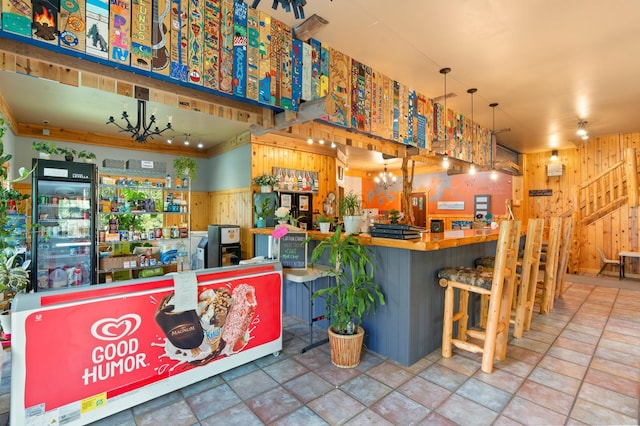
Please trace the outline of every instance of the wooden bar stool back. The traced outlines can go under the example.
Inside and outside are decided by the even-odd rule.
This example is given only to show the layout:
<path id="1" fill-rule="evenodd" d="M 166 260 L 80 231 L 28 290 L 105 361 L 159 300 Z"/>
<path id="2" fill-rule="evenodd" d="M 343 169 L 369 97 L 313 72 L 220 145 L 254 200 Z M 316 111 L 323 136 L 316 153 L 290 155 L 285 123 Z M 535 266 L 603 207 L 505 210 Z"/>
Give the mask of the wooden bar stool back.
<path id="1" fill-rule="evenodd" d="M 558 266 L 559 248 L 562 220 L 560 217 L 551 217 L 548 235 L 548 240 L 543 281 L 539 281 L 537 286 L 539 295 L 539 310 L 541 314 L 548 314 L 552 307 L 553 300 L 555 293 L 555 284 Z M 531 316 L 526 320 L 527 326 L 525 329 L 529 329 L 531 320 Z"/>
<path id="2" fill-rule="evenodd" d="M 529 219 L 527 230 L 524 252 L 517 281 L 513 315 L 513 322 L 514 326 L 513 335 L 517 338 L 521 338 L 525 327 L 525 318 L 530 317 L 533 308 L 538 277 L 538 273 L 540 262 L 544 229 L 544 219 Z"/>
<path id="3" fill-rule="evenodd" d="M 564 287 L 568 264 L 575 220 L 573 216 L 568 216 L 563 219 L 563 225 L 559 250 L 558 271 L 556 276 L 555 293 L 555 298 L 561 298 L 564 292 Z"/>
<path id="4" fill-rule="evenodd" d="M 493 271 L 483 271 L 470 267 L 458 267 L 446 268 L 439 271 L 439 284 L 445 289 L 442 354 L 445 358 L 451 357 L 453 346 L 463 350 L 482 354 L 481 371 L 492 373 L 494 358 L 504 359 L 506 355 L 506 343 L 508 336 L 510 314 L 518 246 L 521 227 L 521 221 L 503 221 L 500 226 L 500 230 L 496 248 L 495 267 Z M 489 305 L 485 330 L 468 329 L 468 301 L 470 292 L 489 296 Z M 458 311 L 454 312 L 455 289 L 458 289 L 459 297 Z M 453 322 L 458 322 L 457 338 L 453 338 Z M 468 341 L 469 337 L 475 341 Z"/>

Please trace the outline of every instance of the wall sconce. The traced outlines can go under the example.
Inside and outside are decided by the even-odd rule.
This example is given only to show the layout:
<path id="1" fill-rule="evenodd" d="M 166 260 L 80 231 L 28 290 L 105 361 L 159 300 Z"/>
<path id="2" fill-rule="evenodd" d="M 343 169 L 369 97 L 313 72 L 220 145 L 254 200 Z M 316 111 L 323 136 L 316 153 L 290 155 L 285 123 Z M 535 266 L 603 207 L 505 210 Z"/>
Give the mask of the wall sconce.
<path id="1" fill-rule="evenodd" d="M 552 150 L 551 158 L 551 161 L 557 161 L 558 159 L 558 150 Z"/>

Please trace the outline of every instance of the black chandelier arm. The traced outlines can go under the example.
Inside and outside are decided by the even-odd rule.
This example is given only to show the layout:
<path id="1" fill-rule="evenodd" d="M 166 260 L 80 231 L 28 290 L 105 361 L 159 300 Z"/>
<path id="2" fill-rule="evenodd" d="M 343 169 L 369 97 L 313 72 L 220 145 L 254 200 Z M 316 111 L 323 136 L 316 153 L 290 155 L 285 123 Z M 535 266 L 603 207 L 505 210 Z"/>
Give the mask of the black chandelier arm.
<path id="1" fill-rule="evenodd" d="M 134 127 L 129 120 L 129 116 L 125 110 L 122 114 L 122 119 L 125 120 L 127 126 L 124 127 L 116 122 L 112 115 L 110 116 L 108 122 L 105 124 L 115 124 L 120 130 L 120 132 L 127 132 L 131 133 L 131 137 L 140 143 L 146 143 L 148 138 L 153 139 L 153 136 L 161 134 L 167 130 L 172 129 L 171 121 L 169 121 L 165 128 L 161 130 L 156 124 L 156 118 L 153 113 L 149 118 L 149 123 L 146 122 L 146 101 L 138 99 L 137 122 Z"/>

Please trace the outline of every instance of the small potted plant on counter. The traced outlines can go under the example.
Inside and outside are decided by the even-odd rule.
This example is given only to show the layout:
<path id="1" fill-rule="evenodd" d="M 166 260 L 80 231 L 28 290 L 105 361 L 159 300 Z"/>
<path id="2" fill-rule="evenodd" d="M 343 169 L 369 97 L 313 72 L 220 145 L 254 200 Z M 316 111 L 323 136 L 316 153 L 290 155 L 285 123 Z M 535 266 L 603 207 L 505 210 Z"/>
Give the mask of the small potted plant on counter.
<path id="1" fill-rule="evenodd" d="M 51 155 L 56 154 L 58 149 L 56 145 L 51 142 L 45 141 L 38 142 L 34 141 L 32 144 L 32 149 L 39 152 L 39 158 L 46 159 L 50 159 Z"/>
<path id="2" fill-rule="evenodd" d="M 261 193 L 267 193 L 272 191 L 273 186 L 277 183 L 277 179 L 275 175 L 263 173 L 262 175 L 258 176 L 253 179 L 253 183 L 261 187 Z"/>
<path id="3" fill-rule="evenodd" d="M 319 226 L 320 230 L 320 232 L 325 233 L 329 233 L 331 225 L 335 224 L 335 220 L 333 217 L 322 215 L 321 213 L 316 220 Z"/>
<path id="4" fill-rule="evenodd" d="M 344 221 L 345 233 L 350 234 L 360 232 L 360 224 L 362 219 L 361 210 L 361 204 L 362 204 L 360 195 L 350 191 L 341 198 L 339 204 L 339 211 Z"/>
<path id="5" fill-rule="evenodd" d="M 260 205 L 254 205 L 254 210 L 257 219 L 256 224 L 256 228 L 264 228 L 266 219 L 273 214 L 275 210 L 275 206 L 272 198 L 265 198 Z"/>
<path id="6" fill-rule="evenodd" d="M 375 265 L 373 255 L 369 248 L 360 243 L 357 236 L 350 234 L 343 235 L 340 224 L 333 234 L 323 238 L 313 250 L 311 257 L 312 263 L 316 263 L 321 259 L 327 259 L 330 266 L 329 275 L 336 277 L 329 286 L 314 292 L 313 297 L 324 296 L 326 303 L 326 312 L 331 324 L 328 331 L 330 344 L 332 363 L 338 367 L 347 368 L 353 368 L 359 364 L 364 334 L 364 331 L 360 325 L 364 314 L 375 311 L 379 305 L 385 305 L 384 296 L 374 281 L 374 273 Z"/>

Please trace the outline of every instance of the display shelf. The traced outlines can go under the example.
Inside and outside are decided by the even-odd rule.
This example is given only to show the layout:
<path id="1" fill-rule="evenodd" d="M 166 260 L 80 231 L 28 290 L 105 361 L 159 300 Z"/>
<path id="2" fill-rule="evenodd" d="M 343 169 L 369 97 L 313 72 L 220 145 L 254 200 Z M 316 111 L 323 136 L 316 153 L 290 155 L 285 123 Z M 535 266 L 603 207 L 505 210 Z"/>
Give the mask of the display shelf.
<path id="1" fill-rule="evenodd" d="M 179 247 L 190 246 L 187 240 L 190 233 L 190 188 L 166 186 L 166 173 L 150 172 L 138 170 L 129 170 L 102 168 L 99 171 L 98 193 L 99 209 L 97 216 L 100 236 L 98 244 L 100 252 L 109 251 L 116 246 L 124 243 L 133 246 L 159 247 L 166 252 L 177 252 Z M 165 273 L 177 270 L 177 256 L 169 255 L 175 259 L 174 263 L 157 263 L 153 265 L 140 265 L 123 268 L 102 268 L 102 263 L 98 270 L 100 282 L 138 277 L 140 271 L 148 269 L 162 267 Z M 158 232 L 162 235 L 171 234 L 172 238 L 156 237 Z M 143 182 L 135 178 L 144 178 Z M 118 255 L 108 256 L 113 259 Z M 154 238 L 148 238 L 153 233 Z"/>

